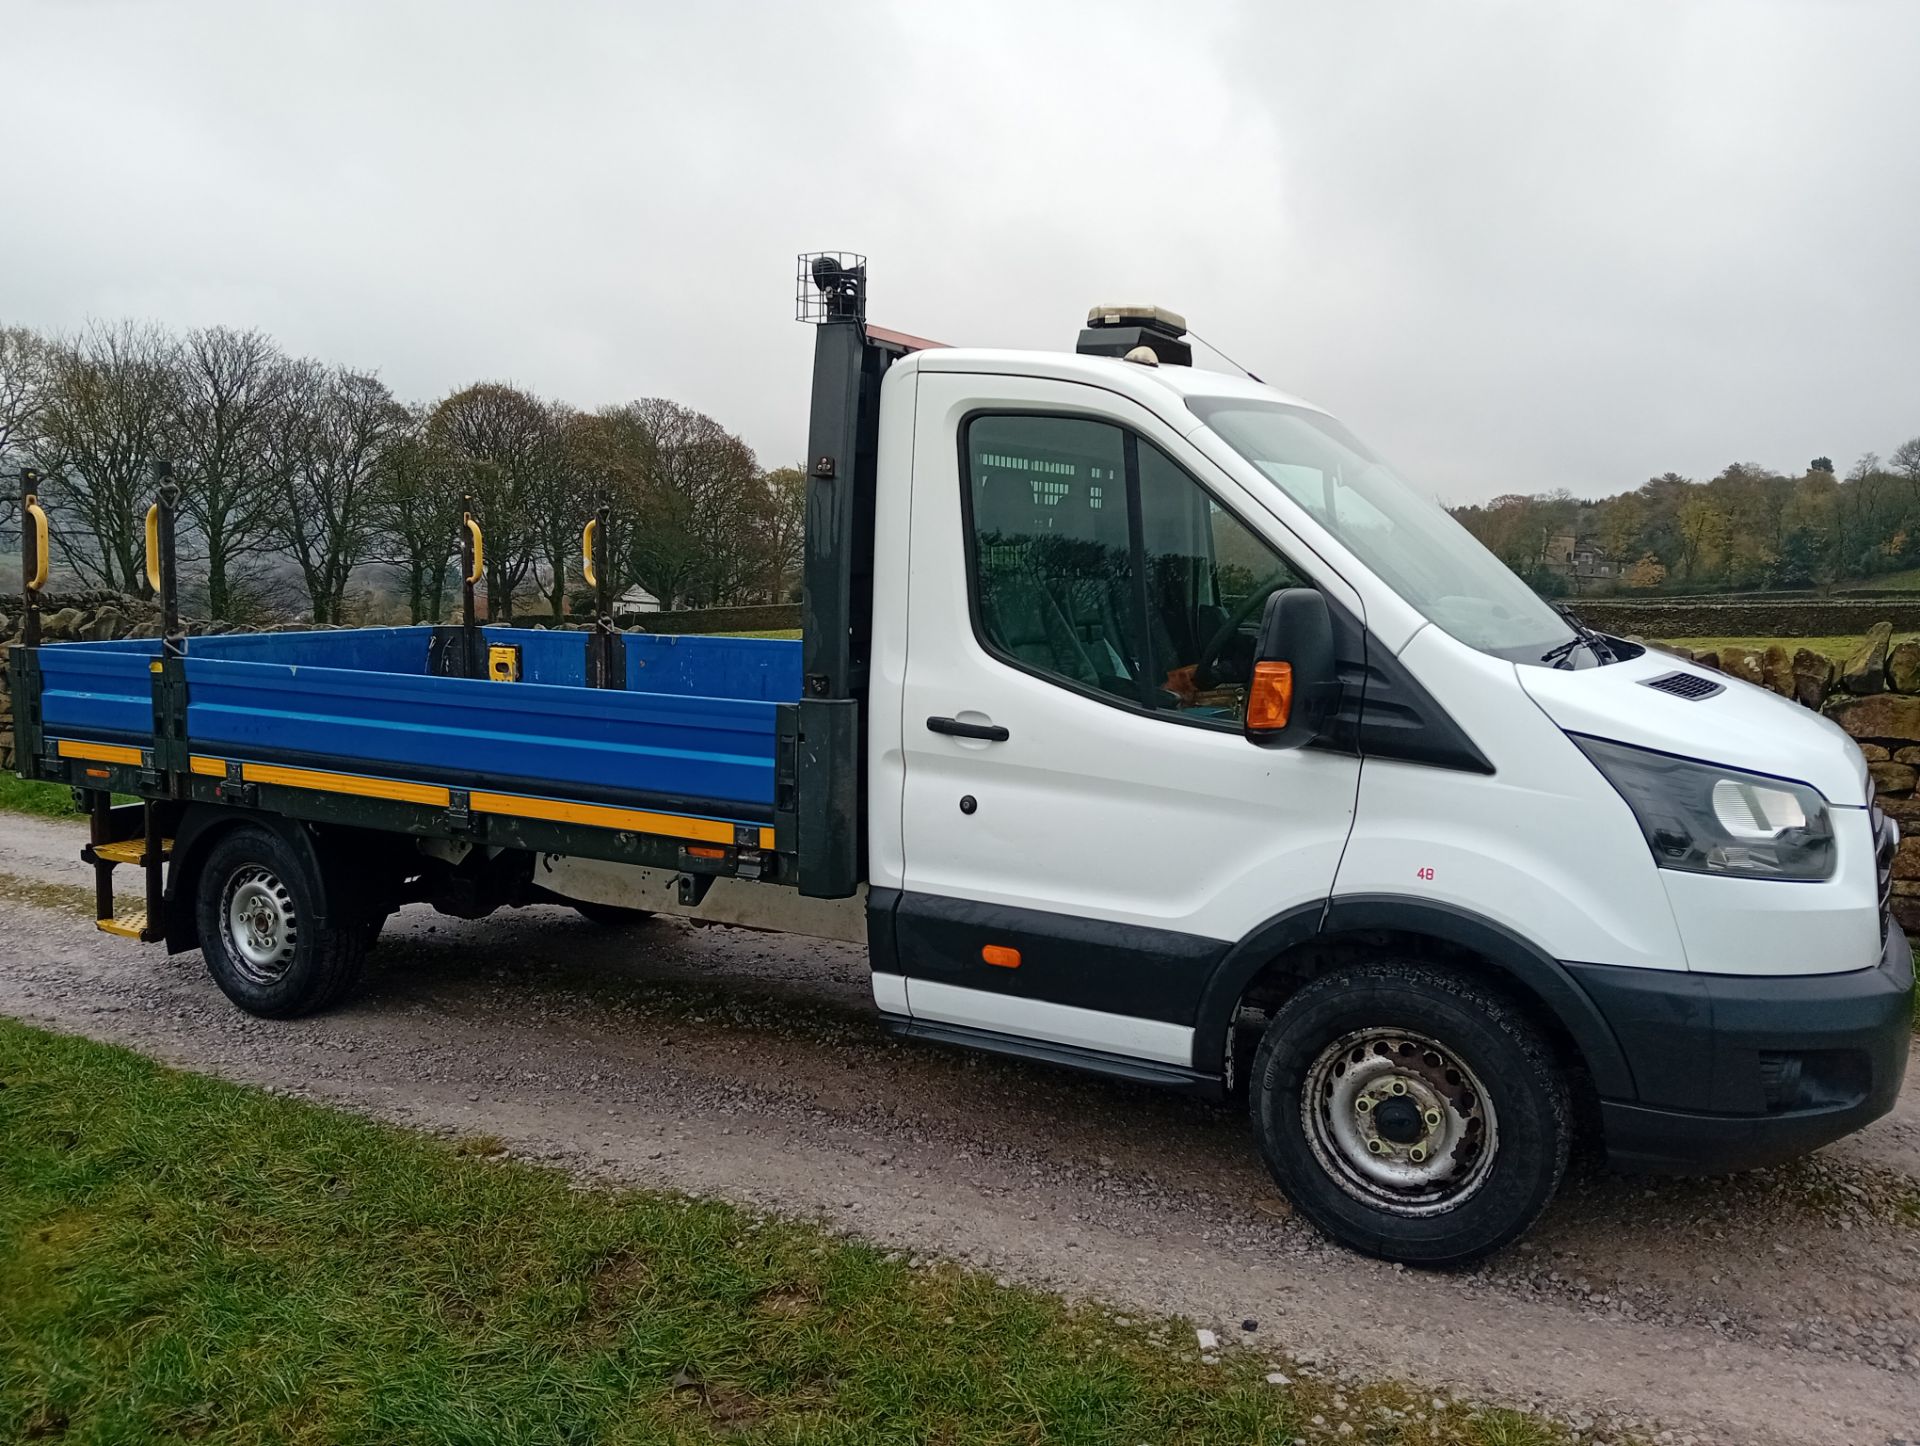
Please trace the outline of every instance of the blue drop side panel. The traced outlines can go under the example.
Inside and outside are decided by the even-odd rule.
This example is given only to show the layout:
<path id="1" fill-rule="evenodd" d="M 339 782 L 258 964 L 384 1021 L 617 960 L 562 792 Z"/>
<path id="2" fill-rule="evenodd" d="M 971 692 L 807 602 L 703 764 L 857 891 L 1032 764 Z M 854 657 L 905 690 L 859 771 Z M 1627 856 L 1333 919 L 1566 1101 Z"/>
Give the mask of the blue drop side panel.
<path id="1" fill-rule="evenodd" d="M 195 658 L 418 675 L 425 675 L 431 628 L 420 626 L 399 628 L 366 628 L 192 637 L 187 642 L 187 656 Z"/>
<path id="2" fill-rule="evenodd" d="M 150 661 L 161 651 L 159 641 L 127 639 L 109 642 L 66 644 L 49 644 L 38 650 L 42 683 L 42 722 L 48 735 L 81 739 L 109 737 L 140 742 L 152 737 L 153 723 Z"/>
<path id="3" fill-rule="evenodd" d="M 626 689 L 633 692 L 785 702 L 799 699 L 802 687 L 801 648 L 797 640 L 748 639 L 697 635 L 657 635 L 631 632 L 623 634 L 626 660 Z M 529 683 L 581 687 L 585 682 L 585 660 L 590 634 L 582 631 L 487 627 L 482 630 L 488 644 L 517 644 L 521 650 L 521 680 Z"/>
<path id="4" fill-rule="evenodd" d="M 772 803 L 777 709 L 767 701 L 706 697 L 679 697 L 523 683 L 517 684 L 206 658 L 188 655 L 188 738 L 199 751 L 294 752 L 337 761 L 344 768 L 405 774 L 410 767 L 457 771 L 482 788 L 489 779 L 531 780 L 564 796 L 570 784 L 765 805 Z"/>
<path id="5" fill-rule="evenodd" d="M 801 696 L 800 646 L 796 641 L 626 634 L 627 691 L 584 689 L 584 633 L 488 627 L 486 639 L 521 646 L 523 681 L 510 685 L 426 674 L 430 628 L 409 627 L 195 637 L 188 642 L 189 738 L 196 750 L 302 754 L 344 768 L 404 774 L 411 768 L 470 774 L 476 787 L 493 780 L 524 780 L 565 796 L 570 785 L 766 805 L 772 802 L 777 703 Z M 150 661 L 161 652 L 156 639 L 48 646 L 41 650 L 44 725 L 55 736 L 144 740 L 152 736 Z"/>
<path id="6" fill-rule="evenodd" d="M 695 635 L 628 634 L 625 643 L 629 690 L 660 694 L 709 695 L 777 702 L 798 701 L 802 691 L 802 652 L 799 640 L 731 638 Z"/>
<path id="7" fill-rule="evenodd" d="M 585 662 L 588 634 L 578 631 L 485 627 L 481 630 L 488 645 L 505 644 L 517 645 L 521 651 L 521 683 L 580 688 L 585 687 Z"/>

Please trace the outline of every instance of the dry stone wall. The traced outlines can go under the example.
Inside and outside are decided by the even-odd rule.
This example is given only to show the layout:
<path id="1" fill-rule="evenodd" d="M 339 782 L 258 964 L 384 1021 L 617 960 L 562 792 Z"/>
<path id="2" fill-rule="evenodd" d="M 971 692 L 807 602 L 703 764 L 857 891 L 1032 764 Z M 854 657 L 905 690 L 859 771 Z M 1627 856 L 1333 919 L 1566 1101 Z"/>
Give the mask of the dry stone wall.
<path id="1" fill-rule="evenodd" d="M 1617 636 L 1636 635 L 1658 637 L 1833 637 L 1861 633 L 1880 621 L 1890 621 L 1899 631 L 1920 630 L 1920 599 L 1910 594 L 1903 597 L 1826 598 L 1769 596 L 1742 598 L 1579 599 L 1575 606 L 1580 618 L 1593 628 Z"/>
<path id="2" fill-rule="evenodd" d="M 1846 659 L 1837 663 L 1825 654 L 1783 642 L 1762 650 L 1732 646 L 1709 652 L 1667 647 L 1662 649 L 1788 696 L 1831 719 L 1854 738 L 1868 764 L 1878 805 L 1899 823 L 1903 836 L 1893 868 L 1893 912 L 1906 929 L 1920 928 L 1920 641 L 1891 642 L 1892 622 L 1883 620 L 1872 625 Z"/>
<path id="3" fill-rule="evenodd" d="M 800 604 L 767 604 L 765 605 L 627 614 L 619 615 L 618 622 L 622 627 L 660 634 L 699 634 L 793 630 L 802 627 Z"/>

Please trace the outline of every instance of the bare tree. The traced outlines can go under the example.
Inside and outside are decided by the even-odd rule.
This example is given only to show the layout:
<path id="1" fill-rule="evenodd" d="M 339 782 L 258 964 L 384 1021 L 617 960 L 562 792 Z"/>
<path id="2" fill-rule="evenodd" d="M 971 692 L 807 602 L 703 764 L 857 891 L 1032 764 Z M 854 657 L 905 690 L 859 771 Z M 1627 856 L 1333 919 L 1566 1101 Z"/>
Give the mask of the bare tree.
<path id="1" fill-rule="evenodd" d="M 596 504 L 590 500 L 588 481 L 571 437 L 578 414 L 565 404 L 557 403 L 546 406 L 546 425 L 532 453 L 529 480 L 529 500 L 533 506 L 538 549 L 545 566 L 549 610 L 557 621 L 566 617 L 566 582 L 570 568 L 577 568 L 578 543 L 582 527 Z"/>
<path id="2" fill-rule="evenodd" d="M 1905 479 L 1916 497 L 1920 499 L 1920 435 L 1905 441 L 1895 448 L 1888 459 L 1889 470 Z"/>
<path id="3" fill-rule="evenodd" d="M 705 414 L 656 397 L 600 412 L 601 443 L 621 520 L 621 546 L 629 574 L 648 588 L 666 608 L 737 601 L 765 576 L 765 515 L 770 499 L 751 449 Z"/>
<path id="4" fill-rule="evenodd" d="M 197 527 L 205 553 L 207 608 L 214 618 L 228 618 L 233 608 L 232 578 L 236 562 L 278 533 L 280 493 L 275 486 L 270 441 L 288 384 L 290 364 L 263 333 L 216 327 L 189 333 L 178 350 L 169 443 L 182 493 L 182 509 Z"/>
<path id="5" fill-rule="evenodd" d="M 344 369 L 329 369 L 310 361 L 293 366 L 274 426 L 276 469 L 283 508 L 278 539 L 299 566 L 314 623 L 341 623 L 349 577 L 371 553 L 384 453 L 406 425 L 406 412 L 377 377 Z"/>
<path id="6" fill-rule="evenodd" d="M 803 468 L 783 467 L 764 472 L 762 482 L 767 492 L 762 541 L 766 601 L 784 602 L 798 586 L 804 546 L 805 500 L 806 478 Z"/>
<path id="7" fill-rule="evenodd" d="M 699 560 L 694 589 L 697 600 L 708 607 L 742 602 L 763 576 L 764 541 L 771 498 L 763 485 L 757 458 L 747 444 L 701 413 L 694 413 L 689 436 L 679 446 L 663 451 L 665 485 L 689 497 L 688 514 Z"/>
<path id="8" fill-rule="evenodd" d="M 0 327 L 0 480 L 0 532 L 10 527 L 18 510 L 17 472 L 29 463 L 25 452 L 44 405 L 47 385 L 48 358 L 46 344 L 34 332 L 21 328 Z"/>
<path id="9" fill-rule="evenodd" d="M 415 407 L 406 411 L 381 451 L 375 480 L 373 519 L 378 559 L 399 570 L 407 593 L 409 617 L 413 623 L 442 621 L 445 615 L 446 589 L 455 548 L 460 498 L 454 462 L 430 440 L 427 411 Z"/>
<path id="10" fill-rule="evenodd" d="M 607 504 L 614 514 L 616 555 L 611 558 L 616 593 L 631 581 L 640 581 L 670 608 L 671 579 L 684 569 L 682 564 L 660 564 L 656 559 L 663 546 L 663 536 L 656 532 L 651 551 L 643 555 L 640 535 L 640 516 L 653 456 L 653 438 L 637 404 L 603 408 L 593 414 L 575 414 L 567 433 L 568 446 L 584 494 L 594 507 Z"/>
<path id="11" fill-rule="evenodd" d="M 46 400 L 29 446 L 36 463 L 50 475 L 49 491 L 66 561 L 88 581 L 145 594 L 142 517 L 150 500 L 149 466 L 164 451 L 175 410 L 178 348 L 172 338 L 155 326 L 93 323 L 78 338 L 51 348 Z"/>
<path id="12" fill-rule="evenodd" d="M 502 383 L 480 383 L 453 394 L 434 407 L 428 426 L 429 442 L 451 462 L 460 486 L 474 497 L 476 514 L 486 537 L 485 562 L 489 616 L 497 621 L 512 621 L 513 594 L 532 570 L 539 532 L 536 511 L 541 459 L 550 442 L 551 423 L 546 407 L 530 394 Z"/>

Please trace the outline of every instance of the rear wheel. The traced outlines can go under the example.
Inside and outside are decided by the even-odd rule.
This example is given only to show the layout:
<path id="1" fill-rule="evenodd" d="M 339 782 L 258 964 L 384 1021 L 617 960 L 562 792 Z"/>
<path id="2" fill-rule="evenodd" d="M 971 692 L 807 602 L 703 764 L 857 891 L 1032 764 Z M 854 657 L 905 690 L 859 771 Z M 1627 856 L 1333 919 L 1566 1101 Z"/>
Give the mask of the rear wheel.
<path id="1" fill-rule="evenodd" d="M 574 901 L 572 906 L 582 917 L 600 926 L 617 929 L 631 928 L 655 917 L 650 911 L 640 910 L 583 901 Z"/>
<path id="2" fill-rule="evenodd" d="M 289 1018 L 323 1009 L 343 998 L 357 983 L 368 943 L 366 921 L 338 900 L 326 900 L 326 885 L 305 857 L 281 837 L 265 829 L 242 826 L 217 840 L 200 871 L 196 908 L 203 953 L 214 982 L 238 1007 L 262 1017 Z M 324 903 L 331 922 L 324 928 L 318 923 Z"/>
<path id="3" fill-rule="evenodd" d="M 1423 963 L 1394 961 L 1359 965 L 1312 981 L 1287 1001 L 1270 1022 L 1254 1061 L 1249 1098 L 1257 1137 L 1272 1173 L 1302 1213 L 1338 1242 L 1373 1255 L 1423 1267 L 1462 1265 L 1517 1238 L 1547 1206 L 1565 1169 L 1571 1135 L 1568 1090 L 1540 1034 L 1511 1002 L 1474 981 Z"/>

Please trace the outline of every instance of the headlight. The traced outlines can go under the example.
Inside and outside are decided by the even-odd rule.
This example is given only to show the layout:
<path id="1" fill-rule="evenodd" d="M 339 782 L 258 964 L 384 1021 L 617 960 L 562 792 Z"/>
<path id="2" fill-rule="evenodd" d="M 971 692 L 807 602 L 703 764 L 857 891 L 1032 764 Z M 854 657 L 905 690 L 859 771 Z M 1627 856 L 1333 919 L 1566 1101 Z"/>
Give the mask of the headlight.
<path id="1" fill-rule="evenodd" d="M 1818 792 L 1806 785 L 1696 762 L 1638 748 L 1574 735 L 1574 740 L 1631 807 L 1659 867 L 1697 872 L 1806 881 L 1830 878 L 1837 866 L 1833 832 L 1826 802 Z"/>

